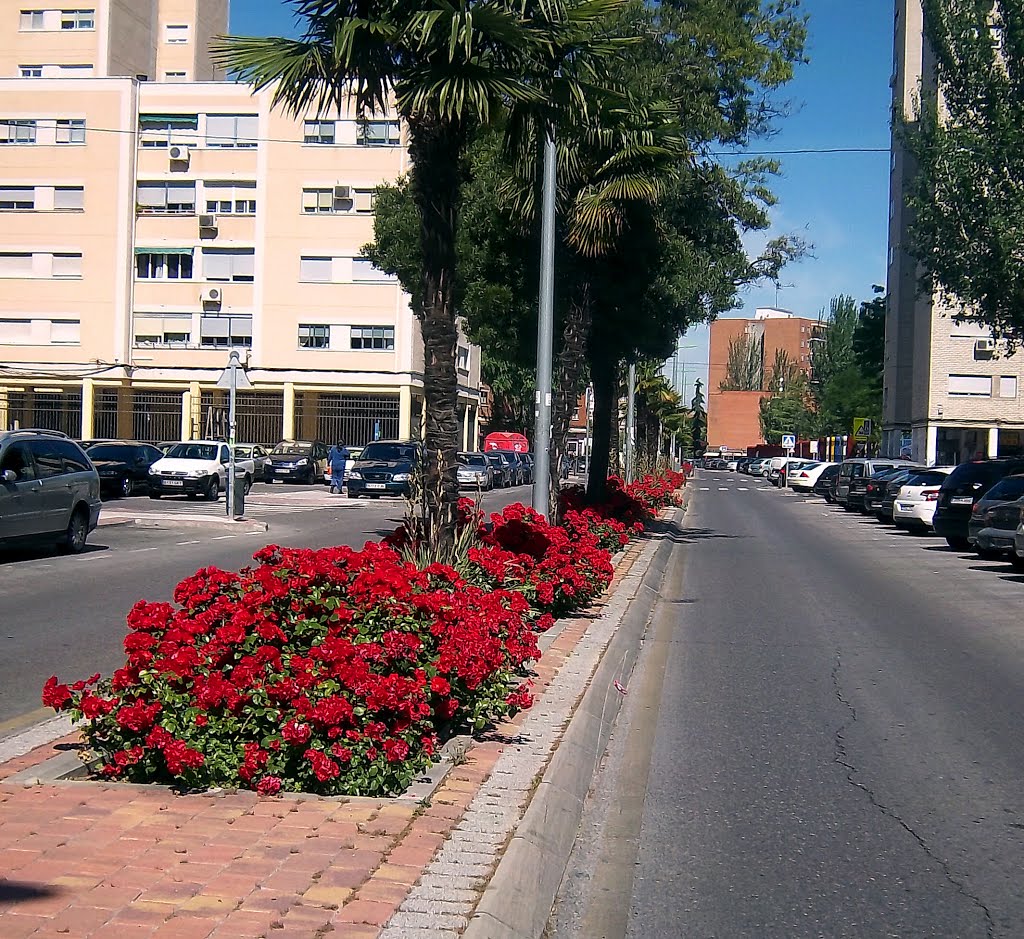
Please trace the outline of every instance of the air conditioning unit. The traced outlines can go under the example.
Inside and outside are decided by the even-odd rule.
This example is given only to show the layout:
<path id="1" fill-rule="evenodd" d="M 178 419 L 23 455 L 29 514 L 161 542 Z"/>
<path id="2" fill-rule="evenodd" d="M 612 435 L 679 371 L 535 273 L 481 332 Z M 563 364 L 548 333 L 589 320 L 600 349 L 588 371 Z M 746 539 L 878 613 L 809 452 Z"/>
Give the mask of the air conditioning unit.
<path id="1" fill-rule="evenodd" d="M 334 186 L 333 193 L 333 198 L 335 202 L 351 201 L 352 197 L 352 190 L 350 186 L 338 184 Z"/>
<path id="2" fill-rule="evenodd" d="M 218 226 L 217 221 L 217 216 L 212 214 L 201 214 L 199 217 L 199 228 L 206 230 L 216 230 Z"/>
<path id="3" fill-rule="evenodd" d="M 976 339 L 974 349 L 976 354 L 989 355 L 994 353 L 997 348 L 997 343 L 995 339 L 991 338 Z"/>
<path id="4" fill-rule="evenodd" d="M 222 288 L 218 287 L 207 287 L 202 292 L 201 299 L 204 304 L 215 304 L 219 305 L 222 301 Z"/>
<path id="5" fill-rule="evenodd" d="M 190 159 L 190 149 L 186 146 L 174 145 L 169 148 L 168 152 L 169 160 L 173 162 L 188 162 Z"/>

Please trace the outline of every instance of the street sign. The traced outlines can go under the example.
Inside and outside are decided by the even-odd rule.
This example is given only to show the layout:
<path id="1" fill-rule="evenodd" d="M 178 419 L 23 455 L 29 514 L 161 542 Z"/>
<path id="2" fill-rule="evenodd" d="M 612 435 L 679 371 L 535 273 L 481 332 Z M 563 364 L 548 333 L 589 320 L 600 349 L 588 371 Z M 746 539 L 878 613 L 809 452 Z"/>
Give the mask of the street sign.
<path id="1" fill-rule="evenodd" d="M 815 440 L 811 440 L 809 443 L 809 449 L 810 455 L 815 457 L 818 456 L 819 450 L 819 441 Z"/>
<path id="2" fill-rule="evenodd" d="M 796 444 L 796 434 L 783 434 L 781 444 L 784 449 L 791 450 L 795 448 Z"/>
<path id="3" fill-rule="evenodd" d="M 855 440 L 861 441 L 865 441 L 870 439 L 872 432 L 872 420 L 865 418 L 855 418 L 853 424 L 853 436 Z"/>

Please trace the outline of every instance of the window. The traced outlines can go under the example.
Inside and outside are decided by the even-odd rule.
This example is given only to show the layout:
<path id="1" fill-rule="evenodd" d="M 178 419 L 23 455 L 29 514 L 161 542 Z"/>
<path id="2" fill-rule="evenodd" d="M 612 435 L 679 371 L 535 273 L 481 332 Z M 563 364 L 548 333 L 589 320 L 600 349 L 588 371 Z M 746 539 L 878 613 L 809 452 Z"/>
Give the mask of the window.
<path id="1" fill-rule="evenodd" d="M 468 374 L 470 358 L 470 351 L 468 347 L 459 345 L 457 348 L 456 359 L 457 371 Z"/>
<path id="2" fill-rule="evenodd" d="M 305 120 L 304 125 L 304 144 L 332 145 L 336 143 L 335 121 Z"/>
<path id="3" fill-rule="evenodd" d="M 259 115 L 231 115 L 209 114 L 206 121 L 207 145 L 216 148 L 253 148 L 257 146 L 257 138 L 259 130 Z"/>
<path id="4" fill-rule="evenodd" d="M 52 276 L 55 278 L 81 278 L 82 274 L 82 264 L 83 256 L 79 253 L 56 253 L 53 255 L 52 268 Z"/>
<path id="5" fill-rule="evenodd" d="M 59 186 L 54 188 L 54 211 L 84 211 L 84 187 L 76 186 Z"/>
<path id="6" fill-rule="evenodd" d="M 58 77 L 82 77 L 93 74 L 93 64 L 62 64 L 54 66 L 58 73 Z"/>
<path id="7" fill-rule="evenodd" d="M 41 78 L 43 73 L 43 69 L 42 65 L 23 65 L 19 67 L 19 73 L 21 78 Z"/>
<path id="8" fill-rule="evenodd" d="M 134 318 L 134 345 L 179 347 L 188 345 L 191 341 L 192 333 L 192 316 L 187 314 L 161 315 L 137 314 Z"/>
<path id="9" fill-rule="evenodd" d="M 189 28 L 187 24 L 166 24 L 165 39 L 168 44 L 176 44 L 187 43 L 189 38 L 188 32 Z"/>
<path id="10" fill-rule="evenodd" d="M 0 256 L 0 277 L 31 277 L 33 272 L 33 255 L 29 252 L 2 252 Z"/>
<path id="11" fill-rule="evenodd" d="M 332 257 L 301 257 L 300 262 L 300 274 L 299 279 L 303 282 L 328 283 L 332 281 Z"/>
<path id="12" fill-rule="evenodd" d="M 354 208 L 357 213 L 371 213 L 374 211 L 377 194 L 376 190 L 358 189 L 354 191 Z"/>
<path id="13" fill-rule="evenodd" d="M 254 282 L 255 253 L 253 249 L 215 249 L 209 248 L 203 250 L 203 276 L 206 281 L 235 282 Z"/>
<path id="14" fill-rule="evenodd" d="M 191 251 L 176 253 L 151 251 L 136 252 L 136 274 L 139 279 L 174 280 L 180 279 L 184 280 L 193 279 L 193 257 Z"/>
<path id="15" fill-rule="evenodd" d="M 308 348 L 324 349 L 329 348 L 330 338 L 330 325 L 300 324 L 298 330 L 299 348 Z"/>
<path id="16" fill-rule="evenodd" d="M 948 395 L 953 396 L 992 396 L 992 377 L 979 375 L 959 375 L 949 374 L 948 379 Z"/>
<path id="17" fill-rule="evenodd" d="M 999 380 L 999 397 L 1014 399 L 1017 397 L 1017 376 L 1001 376 Z"/>
<path id="18" fill-rule="evenodd" d="M 198 114 L 164 114 L 152 113 L 140 115 L 139 126 L 142 148 L 166 148 L 171 143 L 195 143 L 198 126 Z"/>
<path id="19" fill-rule="evenodd" d="M 14 145 L 35 144 L 37 139 L 37 124 L 36 120 L 11 119 L 7 120 L 0 120 L 0 145 Z"/>
<path id="20" fill-rule="evenodd" d="M 354 258 L 352 261 L 352 280 L 355 282 L 369 282 L 392 281 L 396 279 L 394 275 L 387 274 L 374 266 L 372 262 L 367 259 L 361 258 Z"/>
<path id="21" fill-rule="evenodd" d="M 80 342 L 80 320 L 51 320 L 50 340 L 52 344 L 71 345 L 78 345 Z"/>
<path id="22" fill-rule="evenodd" d="M 60 476 L 64 474 L 64 465 L 60 448 L 56 447 L 57 439 L 42 437 L 38 439 L 31 439 L 27 441 L 29 448 L 33 455 L 37 471 L 37 476 L 42 479 Z"/>
<path id="23" fill-rule="evenodd" d="M 61 12 L 61 30 L 91 30 L 95 28 L 95 10 L 65 10 Z"/>
<path id="24" fill-rule="evenodd" d="M 218 181 L 204 183 L 205 212 L 220 215 L 256 215 L 256 181 Z"/>
<path id="25" fill-rule="evenodd" d="M 400 146 L 400 125 L 398 121 L 383 121 L 379 120 L 366 122 L 360 125 L 357 139 L 357 143 L 362 146 Z"/>
<path id="26" fill-rule="evenodd" d="M 307 214 L 317 214 L 332 213 L 337 211 L 335 203 L 333 186 L 325 188 L 304 188 L 302 195 L 302 211 Z"/>
<path id="27" fill-rule="evenodd" d="M 56 123 L 56 132 L 55 143 L 60 144 L 84 144 L 86 139 L 86 123 L 84 119 L 58 119 Z"/>
<path id="28" fill-rule="evenodd" d="M 394 351 L 394 327 L 390 326 L 380 327 L 358 327 L 351 327 L 350 341 L 351 349 L 355 350 Z"/>
<path id="29" fill-rule="evenodd" d="M 10 211 L 33 210 L 35 206 L 35 187 L 20 187 L 0 186 L 0 211 Z"/>
<path id="30" fill-rule="evenodd" d="M 41 10 L 22 10 L 20 13 L 20 23 L 19 28 L 23 31 L 30 31 L 43 30 L 45 27 L 45 11 Z"/>
<path id="31" fill-rule="evenodd" d="M 0 318 L 0 344 L 32 344 L 32 321 L 28 319 Z"/>
<path id="32" fill-rule="evenodd" d="M 200 345 L 204 347 L 252 347 L 252 315 L 205 315 L 201 317 L 200 328 Z"/>
<path id="33" fill-rule="evenodd" d="M 187 73 L 184 71 L 166 71 L 163 78 L 167 81 L 185 81 L 187 77 Z"/>
<path id="34" fill-rule="evenodd" d="M 181 182 L 160 180 L 162 181 L 139 182 L 137 188 L 137 211 L 141 214 L 166 214 L 189 215 L 195 214 L 196 200 L 196 190 L 194 181 Z"/>

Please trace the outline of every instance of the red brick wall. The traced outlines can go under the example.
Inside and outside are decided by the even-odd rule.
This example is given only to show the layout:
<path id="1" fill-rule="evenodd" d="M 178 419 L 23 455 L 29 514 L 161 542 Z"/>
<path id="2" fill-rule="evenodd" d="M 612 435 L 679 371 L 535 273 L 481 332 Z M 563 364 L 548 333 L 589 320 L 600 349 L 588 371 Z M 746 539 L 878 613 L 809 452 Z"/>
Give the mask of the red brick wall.
<path id="1" fill-rule="evenodd" d="M 732 450 L 744 450 L 763 442 L 760 431 L 759 414 L 760 401 L 769 395 L 765 392 L 731 392 L 712 391 L 708 397 L 708 449 L 717 449 L 722 446 Z"/>

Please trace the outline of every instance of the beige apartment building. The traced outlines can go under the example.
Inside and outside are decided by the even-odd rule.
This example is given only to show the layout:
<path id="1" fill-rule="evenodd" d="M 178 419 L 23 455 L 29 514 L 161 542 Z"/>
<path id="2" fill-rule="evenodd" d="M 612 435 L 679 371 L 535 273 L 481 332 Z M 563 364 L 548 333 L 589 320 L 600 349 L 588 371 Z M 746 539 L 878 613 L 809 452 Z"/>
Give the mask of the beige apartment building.
<path id="1" fill-rule="evenodd" d="M 883 453 L 894 457 L 901 454 L 926 463 L 950 464 L 980 456 L 1004 456 L 1024 454 L 1024 356 L 1009 357 L 987 329 L 971 323 L 955 324 L 951 310 L 918 290 L 918 267 L 904 247 L 910 216 L 904 198 L 905 187 L 914 170 L 913 163 L 894 134 L 891 163 L 887 317 L 883 397 Z M 922 80 L 935 85 L 934 60 L 925 40 L 920 0 L 899 0 L 895 3 L 893 92 L 895 105 L 910 113 Z"/>
<path id="2" fill-rule="evenodd" d="M 226 433 L 226 393 L 216 386 L 232 349 L 238 349 L 253 388 L 238 394 L 238 439 L 269 444 L 285 438 L 317 438 L 360 445 L 373 439 L 417 437 L 423 424 L 422 347 L 419 326 L 398 283 L 361 256 L 361 247 L 372 240 L 374 188 L 399 177 L 409 166 L 401 128 L 393 114 L 359 122 L 351 110 L 293 118 L 270 108 L 270 92 L 252 94 L 248 86 L 218 80 L 207 55 L 211 37 L 227 32 L 227 0 L 90 0 L 74 9 L 50 7 L 54 0 L 0 0 L 0 426 L 48 426 L 81 438 L 120 437 L 159 441 Z M 464 447 L 477 446 L 480 398 L 479 350 L 461 338 L 457 355 Z"/>

